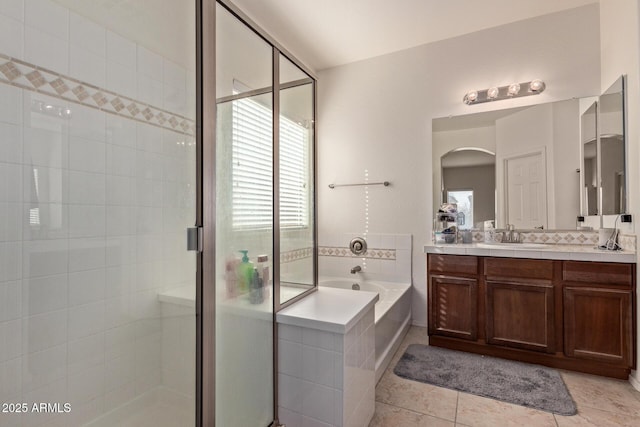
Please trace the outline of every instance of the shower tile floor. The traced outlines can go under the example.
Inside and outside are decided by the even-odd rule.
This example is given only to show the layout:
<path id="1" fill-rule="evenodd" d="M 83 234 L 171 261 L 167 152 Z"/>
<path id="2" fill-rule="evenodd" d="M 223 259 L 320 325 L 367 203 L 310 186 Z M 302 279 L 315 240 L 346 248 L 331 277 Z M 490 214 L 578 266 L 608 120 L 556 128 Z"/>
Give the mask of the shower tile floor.
<path id="1" fill-rule="evenodd" d="M 612 379 L 585 374 L 561 371 L 562 376 L 578 408 L 578 414 L 570 417 L 561 416 L 520 406 L 400 378 L 392 371 L 409 344 L 428 344 L 427 328 L 412 326 L 376 388 L 376 411 L 369 427 L 475 426 L 500 427 L 530 427 L 547 426 L 551 427 L 588 426 L 606 427 L 621 426 L 640 426 L 640 394 L 626 381 Z"/>
<path id="2" fill-rule="evenodd" d="M 195 426 L 195 410 L 193 406 L 193 399 L 171 391 L 162 387 L 158 387 L 142 396 L 90 423 L 84 426 L 89 427 L 162 427 Z"/>

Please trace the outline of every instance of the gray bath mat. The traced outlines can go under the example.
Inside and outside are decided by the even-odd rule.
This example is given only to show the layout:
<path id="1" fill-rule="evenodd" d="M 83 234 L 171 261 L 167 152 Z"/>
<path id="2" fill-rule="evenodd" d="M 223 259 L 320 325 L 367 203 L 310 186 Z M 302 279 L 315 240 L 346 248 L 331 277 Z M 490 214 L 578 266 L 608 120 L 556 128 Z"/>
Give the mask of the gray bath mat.
<path id="1" fill-rule="evenodd" d="M 404 378 L 520 405 L 562 415 L 576 415 L 577 409 L 558 371 L 545 367 L 429 346 L 415 344 L 410 345 L 394 369 L 395 374 Z"/>

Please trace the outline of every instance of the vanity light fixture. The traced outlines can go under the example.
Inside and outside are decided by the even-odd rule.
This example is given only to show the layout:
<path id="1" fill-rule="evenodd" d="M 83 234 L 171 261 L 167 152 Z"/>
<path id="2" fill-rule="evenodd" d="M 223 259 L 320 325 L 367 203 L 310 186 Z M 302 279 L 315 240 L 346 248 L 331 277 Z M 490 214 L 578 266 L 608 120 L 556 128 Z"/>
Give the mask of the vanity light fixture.
<path id="1" fill-rule="evenodd" d="M 546 86 L 544 82 L 538 78 L 529 82 L 517 83 L 513 83 L 507 86 L 493 87 L 483 90 L 476 90 L 468 92 L 463 98 L 463 102 L 468 105 L 500 100 L 540 94 L 545 90 Z M 527 88 L 526 90 L 522 90 L 522 88 Z"/>

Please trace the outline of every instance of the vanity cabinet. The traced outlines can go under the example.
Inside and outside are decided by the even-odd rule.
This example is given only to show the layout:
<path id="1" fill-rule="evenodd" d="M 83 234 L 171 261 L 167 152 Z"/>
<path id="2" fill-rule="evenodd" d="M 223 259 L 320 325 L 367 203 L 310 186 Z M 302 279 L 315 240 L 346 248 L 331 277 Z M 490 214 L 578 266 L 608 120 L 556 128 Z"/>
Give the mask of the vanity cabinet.
<path id="1" fill-rule="evenodd" d="M 635 264 L 455 255 L 429 253 L 428 258 L 429 332 L 431 345 L 534 363 L 560 368 L 626 379 L 635 361 L 634 301 L 635 297 Z"/>
<path id="2" fill-rule="evenodd" d="M 546 260 L 518 260 L 515 264 L 509 258 L 484 258 L 484 266 L 486 311 L 485 322 L 487 343 L 542 352 L 555 353 L 554 307 L 555 303 L 553 281 L 553 262 Z"/>
<path id="3" fill-rule="evenodd" d="M 565 356 L 582 359 L 600 361 L 627 366 L 632 365 L 634 345 L 633 322 L 633 267 L 627 264 L 587 263 L 565 262 L 563 268 L 564 289 L 563 294 Z"/>
<path id="4" fill-rule="evenodd" d="M 428 284 L 429 299 L 435 309 L 429 311 L 429 333 L 475 341 L 477 338 L 478 258 L 473 256 L 434 255 L 429 258 L 429 269 L 432 273 Z"/>
<path id="5" fill-rule="evenodd" d="M 531 284 L 503 281 L 486 281 L 486 340 L 488 344 L 505 346 L 549 353 L 555 353 L 554 306 L 553 286 L 549 284 Z"/>

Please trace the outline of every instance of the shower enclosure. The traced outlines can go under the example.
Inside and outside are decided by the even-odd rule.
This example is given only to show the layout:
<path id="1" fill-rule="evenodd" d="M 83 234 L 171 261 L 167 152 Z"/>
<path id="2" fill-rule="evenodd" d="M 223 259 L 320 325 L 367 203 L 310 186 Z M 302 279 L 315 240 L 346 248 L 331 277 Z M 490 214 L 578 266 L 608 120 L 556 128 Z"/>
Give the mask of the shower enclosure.
<path id="1" fill-rule="evenodd" d="M 215 100 L 215 199 L 215 367 L 216 425 L 267 425 L 276 418 L 277 379 L 274 375 L 276 344 L 274 314 L 280 308 L 314 290 L 317 282 L 315 258 L 315 206 L 314 175 L 315 81 L 308 73 L 286 56 L 284 51 L 265 34 L 257 31 L 250 21 L 228 2 L 218 2 L 215 13 Z M 248 268 L 258 282 L 242 278 Z"/>
<path id="2" fill-rule="evenodd" d="M 276 398 L 274 312 L 314 288 L 316 281 L 314 185 L 314 112 L 315 81 L 273 41 L 250 27 L 251 23 L 230 4 L 206 0 L 153 0 L 106 0 L 4 0 L 0 2 L 0 405 L 0 426 L 168 426 L 213 425 L 268 425 L 275 419 Z M 251 278 L 239 288 L 240 249 L 248 251 Z M 185 230 L 195 224 L 203 229 L 195 251 L 187 251 Z"/>

